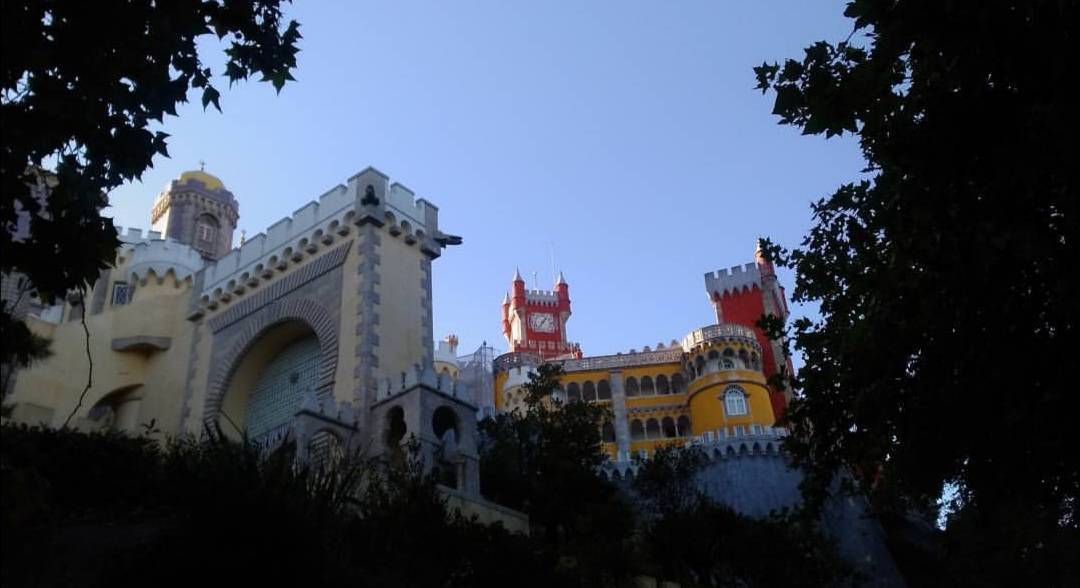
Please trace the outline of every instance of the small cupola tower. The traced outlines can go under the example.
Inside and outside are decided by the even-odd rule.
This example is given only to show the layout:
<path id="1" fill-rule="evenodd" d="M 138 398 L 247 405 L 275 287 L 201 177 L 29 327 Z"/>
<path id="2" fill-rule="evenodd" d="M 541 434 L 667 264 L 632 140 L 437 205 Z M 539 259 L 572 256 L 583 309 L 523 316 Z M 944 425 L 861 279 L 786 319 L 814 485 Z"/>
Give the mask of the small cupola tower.
<path id="1" fill-rule="evenodd" d="M 232 249 L 233 234 L 239 217 L 237 201 L 231 192 L 227 190 L 220 179 L 200 169 L 196 171 L 186 171 L 170 183 L 155 199 L 151 215 L 153 230 L 161 232 L 164 237 L 189 245 L 200 253 L 207 260 L 218 260 Z"/>
<path id="2" fill-rule="evenodd" d="M 531 352 L 539 354 L 543 359 L 562 357 L 581 357 L 580 347 L 566 340 L 566 323 L 572 312 L 569 294 L 569 287 L 562 273 L 558 274 L 553 290 L 528 290 L 519 271 L 515 270 L 510 290 L 504 297 L 502 304 L 502 330 L 511 352 Z"/>

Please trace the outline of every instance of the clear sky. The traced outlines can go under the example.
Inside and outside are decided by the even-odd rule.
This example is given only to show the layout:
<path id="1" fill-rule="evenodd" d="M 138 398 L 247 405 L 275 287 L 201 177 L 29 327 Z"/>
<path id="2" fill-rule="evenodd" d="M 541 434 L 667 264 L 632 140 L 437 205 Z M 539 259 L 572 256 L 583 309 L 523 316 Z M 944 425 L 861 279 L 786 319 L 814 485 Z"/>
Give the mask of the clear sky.
<path id="1" fill-rule="evenodd" d="M 464 245 L 450 248 L 434 264 L 435 336 L 458 333 L 464 351 L 485 341 L 505 350 L 499 327 L 500 302 L 517 265 L 531 287 L 552 287 L 551 254 L 569 282 L 574 313 L 567 330 L 588 355 L 613 353 L 669 341 L 715 320 L 704 290 L 703 273 L 751 261 L 756 237 L 764 234 L 789 247 L 798 244 L 810 225 L 810 203 L 858 176 L 863 162 L 854 141 L 802 137 L 796 128 L 777 126 L 770 97 L 754 90 L 753 65 L 799 55 L 813 40 L 843 40 L 852 28 L 840 1 L 520 2 L 431 1 L 341 2 L 302 0 L 286 10 L 303 25 L 297 79 L 276 96 L 268 84 L 247 81 L 230 89 L 220 80 L 222 113 L 202 110 L 197 99 L 165 122 L 171 159 L 159 158 L 142 181 L 113 191 L 110 211 L 118 226 L 148 228 L 151 200 L 170 179 L 206 160 L 206 170 L 219 176 L 240 201 L 240 226 L 250 237 L 370 164 L 440 207 L 440 228 L 464 238 Z M 220 51 L 215 39 L 203 44 L 219 74 Z M 793 278 L 785 272 L 780 277 L 790 291 Z"/>

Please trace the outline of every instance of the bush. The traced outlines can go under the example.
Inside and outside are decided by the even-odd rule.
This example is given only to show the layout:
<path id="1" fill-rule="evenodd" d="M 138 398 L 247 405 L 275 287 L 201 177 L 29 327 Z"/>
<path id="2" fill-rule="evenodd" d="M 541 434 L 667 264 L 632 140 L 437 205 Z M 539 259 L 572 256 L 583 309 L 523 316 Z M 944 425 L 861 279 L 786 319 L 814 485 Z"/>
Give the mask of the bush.
<path id="1" fill-rule="evenodd" d="M 547 582 L 524 537 L 514 536 L 498 526 L 485 526 L 449 513 L 433 479 L 423 475 L 415 458 L 398 469 L 362 456 L 352 456 L 330 469 L 295 469 L 286 450 L 264 457 L 251 445 L 209 439 L 172 441 L 160 446 L 148 438 L 5 425 L 2 430 L 3 584 L 44 586 L 142 584 L 185 586 L 213 581 L 280 584 L 378 586 L 419 585 L 476 586 Z"/>

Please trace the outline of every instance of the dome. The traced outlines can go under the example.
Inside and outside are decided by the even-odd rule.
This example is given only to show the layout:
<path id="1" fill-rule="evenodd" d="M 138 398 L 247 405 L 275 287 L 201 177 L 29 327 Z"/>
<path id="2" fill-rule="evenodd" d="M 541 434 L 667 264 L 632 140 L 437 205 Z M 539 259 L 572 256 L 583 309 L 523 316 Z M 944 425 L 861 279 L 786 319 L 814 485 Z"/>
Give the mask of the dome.
<path id="1" fill-rule="evenodd" d="M 224 189 L 224 184 L 219 178 L 202 170 L 194 170 L 184 172 L 177 178 L 177 182 L 184 183 L 195 180 L 203 184 L 209 190 L 219 190 Z"/>

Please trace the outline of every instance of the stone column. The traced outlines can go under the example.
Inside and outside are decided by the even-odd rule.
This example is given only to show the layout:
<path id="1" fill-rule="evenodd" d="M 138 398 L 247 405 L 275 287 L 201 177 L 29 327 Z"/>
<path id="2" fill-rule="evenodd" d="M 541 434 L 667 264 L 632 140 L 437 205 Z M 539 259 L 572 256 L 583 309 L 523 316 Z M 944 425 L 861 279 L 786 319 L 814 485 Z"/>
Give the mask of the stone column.
<path id="1" fill-rule="evenodd" d="M 627 416 L 626 399 L 623 383 L 623 378 L 621 370 L 609 370 L 609 379 L 611 387 L 613 416 L 613 423 L 615 430 L 617 453 L 617 459 L 628 459 L 630 454 L 630 439 Z"/>

